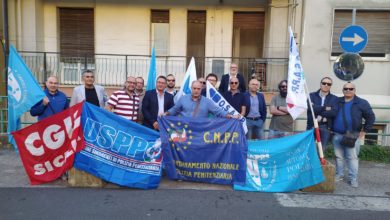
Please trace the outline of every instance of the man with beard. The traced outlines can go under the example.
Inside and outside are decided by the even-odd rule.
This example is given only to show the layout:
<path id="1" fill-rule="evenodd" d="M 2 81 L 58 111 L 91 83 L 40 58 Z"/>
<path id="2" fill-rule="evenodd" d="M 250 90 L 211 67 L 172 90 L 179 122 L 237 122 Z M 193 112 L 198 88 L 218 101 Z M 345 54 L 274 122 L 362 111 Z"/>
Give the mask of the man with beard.
<path id="1" fill-rule="evenodd" d="M 280 93 L 272 97 L 270 104 L 270 114 L 272 115 L 270 124 L 269 129 L 269 138 L 282 137 L 288 134 L 293 131 L 293 119 L 289 113 L 287 109 L 286 99 L 287 93 L 287 80 L 282 80 L 278 86 Z"/>
<path id="2" fill-rule="evenodd" d="M 95 105 L 99 107 L 104 108 L 107 100 L 107 95 L 105 91 L 104 87 L 94 84 L 95 80 L 95 75 L 93 71 L 89 70 L 85 70 L 82 74 L 82 78 L 85 85 L 81 85 L 74 88 L 70 103 L 70 107 L 85 100 L 87 102 L 91 104 Z"/>
<path id="3" fill-rule="evenodd" d="M 144 79 L 141 77 L 136 77 L 136 81 L 135 90 L 136 95 L 139 97 L 139 105 L 138 116 L 137 123 L 142 124 L 143 124 L 142 106 L 142 102 L 145 95 L 144 84 Z"/>
<path id="4" fill-rule="evenodd" d="M 175 78 L 173 74 L 168 74 L 166 78 L 167 78 L 167 88 L 164 90 L 168 93 L 174 96 L 177 94 L 177 90 L 175 88 Z"/>
<path id="5" fill-rule="evenodd" d="M 126 88 L 123 90 L 116 91 L 111 95 L 109 100 L 108 100 L 106 108 L 108 111 L 112 111 L 116 114 L 121 116 L 129 120 L 136 122 L 138 117 L 139 102 L 139 98 L 136 94 L 135 92 L 136 82 L 136 78 L 129 76 L 127 79 L 126 84 Z"/>

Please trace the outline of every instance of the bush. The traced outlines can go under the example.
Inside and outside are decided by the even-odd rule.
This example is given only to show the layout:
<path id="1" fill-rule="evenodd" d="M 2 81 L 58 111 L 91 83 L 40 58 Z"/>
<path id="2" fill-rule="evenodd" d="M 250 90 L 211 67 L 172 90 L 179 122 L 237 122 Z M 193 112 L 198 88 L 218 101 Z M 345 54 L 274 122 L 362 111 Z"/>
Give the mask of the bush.
<path id="1" fill-rule="evenodd" d="M 362 145 L 360 149 L 360 153 L 359 156 L 360 160 L 371 161 L 385 163 L 389 163 L 390 165 L 390 148 L 376 145 Z M 329 146 L 325 152 L 324 153 L 325 157 L 331 159 L 335 159 L 334 151 L 333 146 Z"/>

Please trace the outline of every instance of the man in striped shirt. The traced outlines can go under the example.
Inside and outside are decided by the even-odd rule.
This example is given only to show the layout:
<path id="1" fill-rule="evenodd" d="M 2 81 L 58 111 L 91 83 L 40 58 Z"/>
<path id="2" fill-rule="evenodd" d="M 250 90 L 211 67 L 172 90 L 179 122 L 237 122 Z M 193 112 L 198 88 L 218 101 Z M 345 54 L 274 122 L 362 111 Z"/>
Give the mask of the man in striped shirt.
<path id="1" fill-rule="evenodd" d="M 123 90 L 115 91 L 110 97 L 110 98 L 107 103 L 106 108 L 108 111 L 111 111 L 118 115 L 119 115 L 129 120 L 136 122 L 138 117 L 139 103 L 139 98 L 136 94 L 135 91 L 136 81 L 135 77 L 129 76 L 127 79 L 125 89 Z"/>

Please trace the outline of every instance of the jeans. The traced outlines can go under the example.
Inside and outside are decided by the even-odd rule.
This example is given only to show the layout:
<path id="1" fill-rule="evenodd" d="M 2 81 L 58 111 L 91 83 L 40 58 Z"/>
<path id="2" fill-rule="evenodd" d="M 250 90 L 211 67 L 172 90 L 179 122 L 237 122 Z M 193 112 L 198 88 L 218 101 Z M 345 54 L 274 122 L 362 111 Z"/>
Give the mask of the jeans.
<path id="1" fill-rule="evenodd" d="M 348 175 L 349 181 L 357 181 L 358 177 L 358 168 L 359 164 L 358 161 L 358 157 L 360 149 L 360 139 L 358 138 L 355 143 L 355 145 L 353 148 L 349 148 L 341 145 L 340 142 L 343 136 L 342 134 L 334 133 L 333 139 L 333 143 L 336 159 L 336 175 L 340 177 L 345 175 L 344 174 L 344 162 L 345 160 L 348 170 Z"/>
<path id="2" fill-rule="evenodd" d="M 286 136 L 291 134 L 293 132 L 288 132 L 276 130 L 269 130 L 268 138 L 270 139 L 274 138 L 278 138 Z"/>
<path id="3" fill-rule="evenodd" d="M 254 120 L 246 119 L 246 122 L 248 130 L 247 135 L 247 139 L 252 139 L 253 134 L 255 135 L 255 139 L 264 139 L 264 132 L 263 127 L 264 121 L 260 119 L 258 120 Z"/>
<path id="4" fill-rule="evenodd" d="M 330 132 L 327 126 L 328 125 L 319 125 L 319 129 L 320 133 L 321 142 L 323 149 L 324 152 L 327 148 L 327 145 L 329 141 L 331 133 Z"/>

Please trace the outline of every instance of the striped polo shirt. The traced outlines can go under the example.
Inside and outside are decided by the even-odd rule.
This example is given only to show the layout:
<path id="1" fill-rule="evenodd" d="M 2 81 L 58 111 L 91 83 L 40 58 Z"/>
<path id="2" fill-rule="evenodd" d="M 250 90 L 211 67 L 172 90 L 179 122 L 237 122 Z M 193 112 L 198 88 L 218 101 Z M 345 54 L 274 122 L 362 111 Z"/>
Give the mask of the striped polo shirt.
<path id="1" fill-rule="evenodd" d="M 119 90 L 121 91 L 115 91 L 110 97 L 110 98 L 107 103 L 113 107 L 114 111 L 113 110 L 114 113 L 132 121 L 136 121 L 138 117 L 139 103 L 139 98 L 135 93 L 133 96 L 129 96 L 124 90 Z"/>

